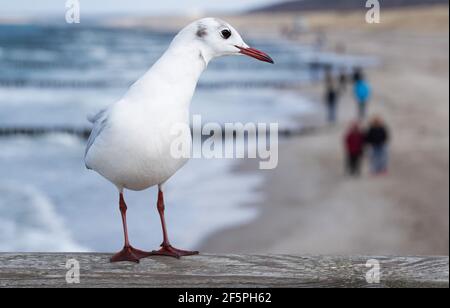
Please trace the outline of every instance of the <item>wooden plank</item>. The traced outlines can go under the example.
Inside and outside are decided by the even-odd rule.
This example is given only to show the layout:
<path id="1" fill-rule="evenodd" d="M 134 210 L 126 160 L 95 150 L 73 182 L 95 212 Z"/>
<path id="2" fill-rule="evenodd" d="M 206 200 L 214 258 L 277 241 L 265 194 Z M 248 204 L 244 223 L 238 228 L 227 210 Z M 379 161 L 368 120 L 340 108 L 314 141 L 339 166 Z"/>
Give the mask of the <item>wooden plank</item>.
<path id="1" fill-rule="evenodd" d="M 382 256 L 372 257 L 357 256 L 345 257 L 323 256 L 252 255 L 202 255 L 183 258 L 179 260 L 165 257 L 155 257 L 142 260 L 140 264 L 125 263 L 111 264 L 107 261 L 110 255 L 90 253 L 35 253 L 21 254 L 5 253 L 0 255 L 0 287 L 100 287 L 104 288 L 117 287 L 246 287 L 444 287 L 449 288 L 449 257 L 386 257 Z M 80 265 L 80 284 L 66 284 L 66 264 L 69 259 L 76 259 Z M 369 284 L 366 280 L 366 273 L 371 269 L 365 266 L 369 259 L 376 259 L 380 262 L 381 273 L 380 284 Z"/>

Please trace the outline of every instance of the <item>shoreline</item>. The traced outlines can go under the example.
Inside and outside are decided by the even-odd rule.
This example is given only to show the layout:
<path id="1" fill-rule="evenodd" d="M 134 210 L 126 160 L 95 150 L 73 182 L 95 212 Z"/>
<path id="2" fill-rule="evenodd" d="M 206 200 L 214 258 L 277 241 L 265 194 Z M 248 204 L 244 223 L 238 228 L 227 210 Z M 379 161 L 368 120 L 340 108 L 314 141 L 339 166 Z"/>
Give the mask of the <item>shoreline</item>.
<path id="1" fill-rule="evenodd" d="M 382 67 L 367 72 L 374 89 L 374 98 L 371 104 L 371 114 L 382 114 L 393 132 L 393 141 L 391 145 L 391 168 L 388 176 L 381 178 L 370 177 L 366 169 L 360 180 L 344 177 L 341 140 L 344 130 L 353 117 L 353 100 L 348 92 L 340 102 L 341 122 L 335 128 L 329 128 L 323 133 L 286 140 L 280 145 L 279 168 L 265 174 L 265 184 L 258 190 L 265 194 L 265 201 L 259 204 L 244 205 L 258 207 L 260 214 L 257 219 L 246 225 L 220 231 L 208 238 L 200 248 L 205 252 L 301 254 L 356 254 L 449 255 L 448 165 L 449 139 L 447 127 L 449 122 L 448 101 L 448 27 L 446 31 L 427 33 L 404 30 L 396 33 L 384 29 L 372 34 L 369 41 L 365 30 L 348 32 L 338 30 L 327 32 L 331 46 L 340 42 L 348 42 L 348 52 L 375 55 L 383 61 Z M 244 162 L 239 172 L 257 172 L 250 162 Z M 320 95 L 320 89 L 314 87 L 305 93 L 314 96 Z"/>

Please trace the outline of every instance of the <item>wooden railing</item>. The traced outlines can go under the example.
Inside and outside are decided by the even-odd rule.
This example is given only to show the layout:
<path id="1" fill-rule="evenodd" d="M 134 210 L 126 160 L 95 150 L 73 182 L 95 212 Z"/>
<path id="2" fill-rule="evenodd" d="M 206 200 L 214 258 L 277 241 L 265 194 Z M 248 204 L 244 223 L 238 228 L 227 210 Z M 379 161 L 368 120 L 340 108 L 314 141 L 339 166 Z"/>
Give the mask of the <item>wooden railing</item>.
<path id="1" fill-rule="evenodd" d="M 142 260 L 140 264 L 126 263 L 109 263 L 109 255 L 93 253 L 2 253 L 0 257 L 0 287 L 191 287 L 226 287 L 230 288 L 245 287 L 444 287 L 449 288 L 449 257 L 413 257 L 357 256 L 344 257 L 328 256 L 249 255 L 213 255 L 207 254 L 183 258 L 179 260 L 165 257 L 155 257 Z"/>

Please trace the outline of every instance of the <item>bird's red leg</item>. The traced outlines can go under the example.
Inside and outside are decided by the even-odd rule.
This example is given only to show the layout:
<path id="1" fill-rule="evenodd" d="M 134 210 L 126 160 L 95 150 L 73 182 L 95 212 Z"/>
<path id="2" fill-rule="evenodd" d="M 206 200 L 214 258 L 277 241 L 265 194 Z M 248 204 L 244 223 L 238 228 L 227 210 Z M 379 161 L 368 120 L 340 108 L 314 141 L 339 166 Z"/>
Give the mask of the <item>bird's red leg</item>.
<path id="1" fill-rule="evenodd" d="M 160 250 L 151 252 L 152 255 L 169 256 L 177 258 L 184 256 L 195 255 L 199 253 L 198 251 L 188 251 L 175 248 L 170 244 L 167 231 L 164 214 L 165 207 L 164 202 L 163 192 L 159 189 L 158 194 L 157 208 L 160 216 L 163 234 L 163 242 Z"/>
<path id="2" fill-rule="evenodd" d="M 122 193 L 120 193 L 120 198 L 119 202 L 122 219 L 124 232 L 125 243 L 124 248 L 110 259 L 111 262 L 119 262 L 126 261 L 138 263 L 140 259 L 149 256 L 149 253 L 136 249 L 131 246 L 129 242 L 127 226 L 127 222 L 126 215 L 127 207 Z"/>

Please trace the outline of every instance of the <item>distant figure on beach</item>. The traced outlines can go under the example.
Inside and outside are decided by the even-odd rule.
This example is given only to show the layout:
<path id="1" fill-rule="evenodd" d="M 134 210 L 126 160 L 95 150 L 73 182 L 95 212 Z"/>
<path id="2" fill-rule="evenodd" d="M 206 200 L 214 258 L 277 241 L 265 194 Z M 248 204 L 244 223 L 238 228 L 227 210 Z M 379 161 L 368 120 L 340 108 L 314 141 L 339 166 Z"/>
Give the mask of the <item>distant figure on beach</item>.
<path id="1" fill-rule="evenodd" d="M 360 175 L 361 163 L 363 155 L 364 149 L 364 133 L 361 129 L 358 121 L 354 121 L 350 126 L 346 134 L 345 133 L 344 143 L 346 154 L 346 169 L 349 175 L 356 176 Z"/>
<path id="2" fill-rule="evenodd" d="M 347 89 L 348 78 L 346 70 L 343 67 L 340 71 L 339 76 L 339 89 L 341 93 L 345 92 Z"/>
<path id="3" fill-rule="evenodd" d="M 354 93 L 358 106 L 358 115 L 361 120 L 365 119 L 367 111 L 367 105 L 371 95 L 371 88 L 369 84 L 365 79 L 364 73 L 361 68 L 357 68 L 354 73 L 353 77 L 354 85 Z"/>
<path id="4" fill-rule="evenodd" d="M 322 31 L 319 31 L 317 34 L 315 44 L 315 51 L 317 52 L 321 52 L 325 48 L 327 40 L 326 34 Z"/>
<path id="5" fill-rule="evenodd" d="M 389 131 L 381 117 L 375 116 L 371 121 L 370 125 L 366 133 L 365 137 L 365 141 L 370 147 L 371 152 L 370 155 L 371 169 L 373 174 L 378 175 L 387 173 L 388 159 L 388 144 L 390 136 L 389 135 Z"/>
<path id="6" fill-rule="evenodd" d="M 326 68 L 325 77 L 325 100 L 327 111 L 327 119 L 330 124 L 335 124 L 337 119 L 337 113 L 338 95 L 338 90 L 333 78 L 331 70 L 331 68 Z"/>

